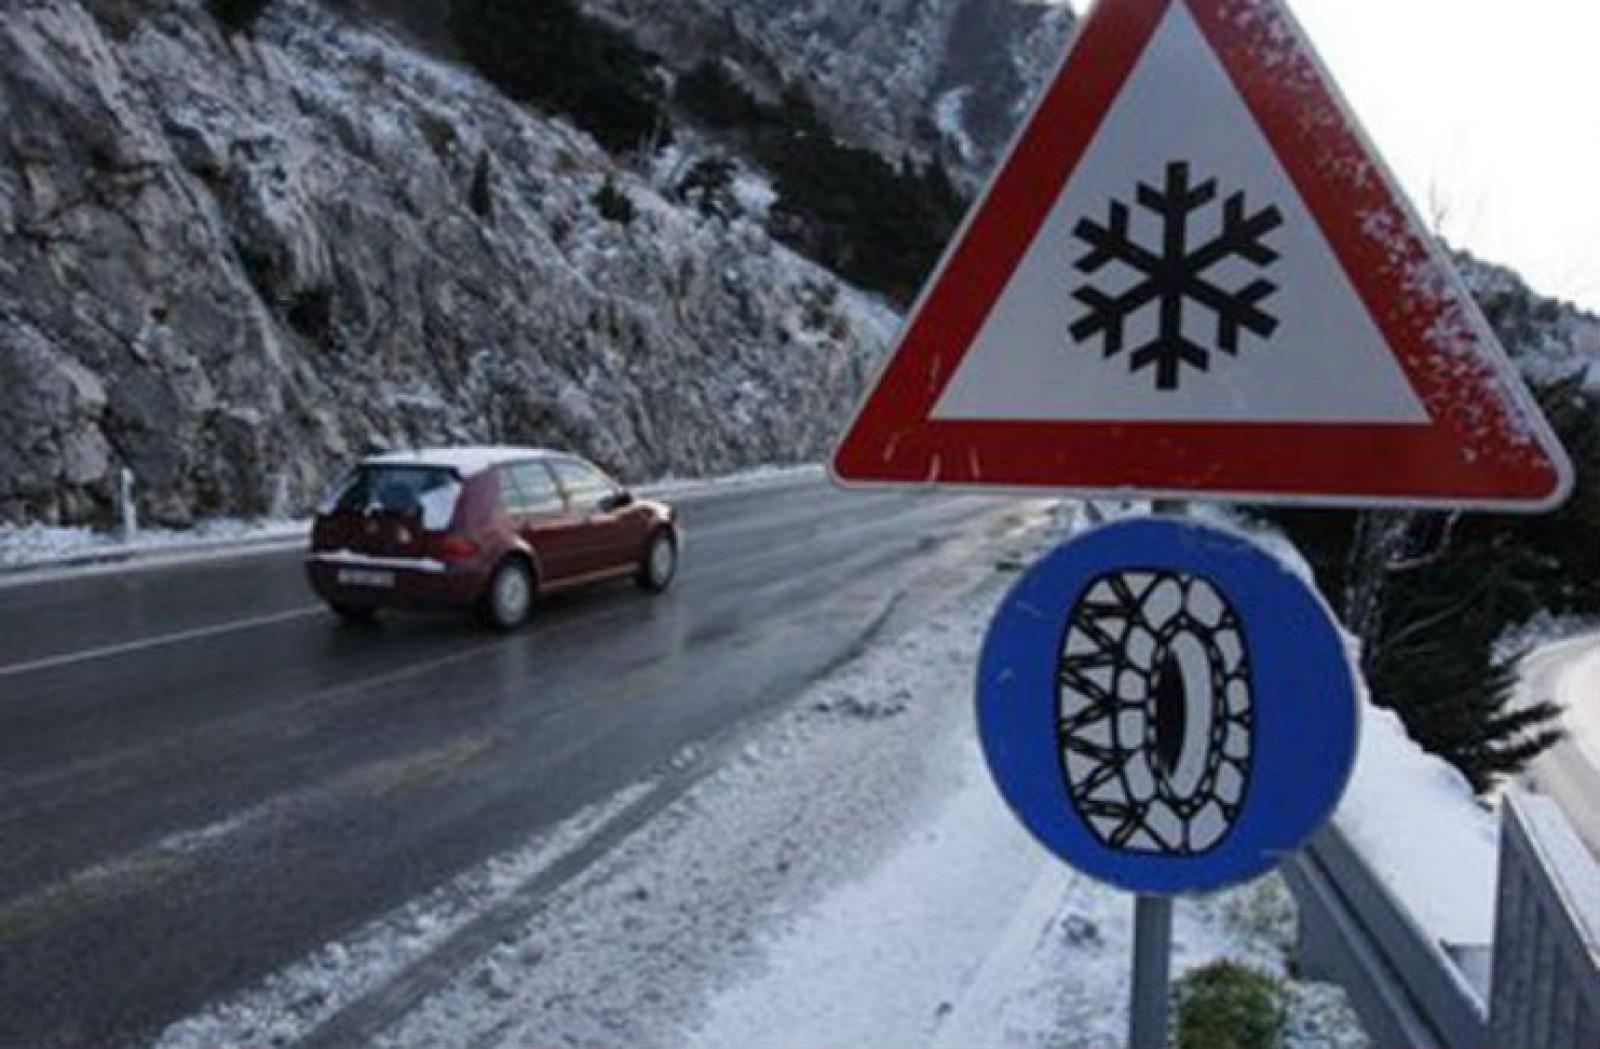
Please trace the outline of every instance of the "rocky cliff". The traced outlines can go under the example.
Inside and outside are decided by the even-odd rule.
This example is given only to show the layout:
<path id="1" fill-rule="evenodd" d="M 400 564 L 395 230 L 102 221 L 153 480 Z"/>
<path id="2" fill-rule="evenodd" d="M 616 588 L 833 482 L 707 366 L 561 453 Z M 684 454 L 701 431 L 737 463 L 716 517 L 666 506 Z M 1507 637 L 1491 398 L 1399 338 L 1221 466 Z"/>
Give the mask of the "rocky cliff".
<path id="1" fill-rule="evenodd" d="M 586 7 L 628 28 L 639 41 L 681 69 L 711 57 L 738 66 L 747 81 L 773 95 L 787 82 L 804 83 L 821 110 L 844 135 L 893 159 L 943 157 L 968 184 L 980 182 L 999 158 L 1043 78 L 1054 68 L 1075 19 L 1065 0 L 876 0 L 866 3 L 835 0 L 584 0 Z"/>
<path id="2" fill-rule="evenodd" d="M 671 149 L 621 164 L 568 124 L 511 102 L 450 59 L 439 0 L 276 0 L 250 35 L 225 34 L 200 0 L 8 0 L 0 26 L 0 522 L 84 523 L 109 519 L 118 471 L 133 471 L 145 519 L 180 525 L 204 516 L 302 513 L 333 473 L 365 449 L 450 441 L 509 441 L 573 446 L 630 478 L 820 457 L 897 323 L 889 309 L 772 241 L 765 228 L 772 193 L 747 160 L 737 160 L 736 207 L 697 208 L 673 191 L 692 162 L 726 148 L 686 125 Z M 769 95 L 798 79 L 843 136 L 897 158 L 940 154 L 973 183 L 988 171 L 1059 52 L 1073 19 L 1067 6 L 1023 0 L 583 0 L 661 56 L 666 78 L 715 56 Z M 1468 262 L 1470 283 L 1533 379 L 1569 373 L 1600 356 L 1600 321 L 1534 295 L 1510 273 Z"/>
<path id="3" fill-rule="evenodd" d="M 279 0 L 250 36 L 227 36 L 197 0 L 13 0 L 0 30 L 0 521 L 89 522 L 109 515 L 117 470 L 134 472 L 146 518 L 177 525 L 205 515 L 298 512 L 337 469 L 366 448 L 461 440 L 553 443 L 582 449 L 628 477 L 819 457 L 893 328 L 892 314 L 771 241 L 760 224 L 761 186 L 745 179 L 750 215 L 711 218 L 659 195 L 648 173 L 623 170 L 584 135 L 513 104 L 459 68 L 417 54 L 378 30 L 308 2 Z"/>

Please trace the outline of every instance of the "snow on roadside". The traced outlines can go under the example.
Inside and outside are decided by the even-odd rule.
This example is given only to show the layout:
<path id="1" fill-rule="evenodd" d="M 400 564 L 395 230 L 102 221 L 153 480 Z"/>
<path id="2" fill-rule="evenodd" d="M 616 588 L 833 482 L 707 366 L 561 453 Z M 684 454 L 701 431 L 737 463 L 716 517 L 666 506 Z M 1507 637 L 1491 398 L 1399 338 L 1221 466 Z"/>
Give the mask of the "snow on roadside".
<path id="1" fill-rule="evenodd" d="M 1363 714 L 1361 747 L 1351 785 L 1334 818 L 1362 856 L 1410 913 L 1435 941 L 1455 945 L 1485 946 L 1492 943 L 1498 858 L 1498 820 L 1479 802 L 1465 778 L 1446 762 L 1422 751 L 1406 734 L 1397 714 L 1368 704 Z"/>
<path id="2" fill-rule="evenodd" d="M 743 489 L 824 480 L 827 474 L 822 464 L 800 464 L 796 465 L 766 465 L 712 478 L 690 478 L 668 477 L 639 486 L 636 491 L 652 497 L 667 497 L 691 495 L 710 490 Z"/>
<path id="3" fill-rule="evenodd" d="M 544 910 L 377 1039 L 378 1046 L 483 1045 L 901 1046 L 914 1044 L 1105 1045 L 1121 1041 L 1132 908 L 1127 896 L 1075 876 L 1033 844 L 996 795 L 976 745 L 970 684 L 981 636 L 1008 575 L 998 575 L 919 625 L 819 682 L 734 760 L 549 901 Z M 1279 881 L 1180 907 L 1179 969 L 1227 955 L 1284 973 L 1292 910 Z M 1295 999 L 1296 1045 L 1358 1046 L 1364 1039 L 1328 989 L 1301 989 Z"/>
<path id="4" fill-rule="evenodd" d="M 1600 633 L 1600 617 L 1572 615 L 1556 616 L 1545 609 L 1521 626 L 1510 629 L 1497 640 L 1494 652 L 1496 663 L 1503 663 L 1521 656 L 1586 635 Z"/>
<path id="5" fill-rule="evenodd" d="M 698 1049 L 730 1049 L 757 1044 L 769 1049 L 925 1045 L 954 1049 L 975 1046 L 1097 1047 L 1120 1044 L 1126 1034 L 1132 898 L 1076 874 L 1032 842 L 990 786 L 974 742 L 962 765 L 970 773 L 960 792 L 898 852 L 868 877 L 840 889 L 775 940 L 761 973 L 714 998 L 709 1019 L 685 1043 Z M 1175 976 L 1224 957 L 1285 977 L 1294 935 L 1294 907 L 1280 878 L 1270 878 L 1234 892 L 1179 902 L 1175 922 Z M 1362 1035 L 1348 1016 L 1329 1023 L 1330 989 L 1300 986 L 1295 996 L 1294 1046 L 1362 1044 Z"/>
<path id="6" fill-rule="evenodd" d="M 67 560 L 102 557 L 110 558 L 182 548 L 213 546 L 220 547 L 260 541 L 303 538 L 309 530 L 309 521 L 283 520 L 249 521 L 221 518 L 189 530 L 147 529 L 139 531 L 132 540 L 125 541 L 120 534 L 100 532 L 84 527 L 56 527 L 37 525 L 0 527 L 0 567 L 40 566 Z"/>
<path id="7" fill-rule="evenodd" d="M 1600 625 L 1590 621 L 1588 630 L 1566 635 L 1533 651 L 1521 665 L 1526 700 L 1552 700 L 1564 710 L 1563 724 L 1573 744 L 1592 768 L 1600 769 Z"/>
<path id="8" fill-rule="evenodd" d="M 521 848 L 488 861 L 442 887 L 383 916 L 343 942 L 334 943 L 268 979 L 261 987 L 169 1027 L 156 1044 L 158 1049 L 205 1049 L 225 1045 L 261 1046 L 290 1044 L 354 999 L 377 987 L 412 961 L 427 954 L 483 910 L 506 899 L 597 834 L 607 822 L 649 792 L 650 784 L 639 784 L 583 810 Z"/>
<path id="9" fill-rule="evenodd" d="M 215 519 L 191 529 L 142 528 L 130 542 L 119 534 L 82 527 L 55 527 L 39 525 L 0 526 L 0 568 L 32 568 L 79 561 L 227 547 L 247 544 L 306 539 L 310 528 L 310 520 L 271 519 L 267 520 Z M 726 475 L 707 478 L 667 478 L 639 486 L 638 491 L 649 496 L 688 498 L 715 491 L 781 485 L 823 479 L 826 473 L 819 464 L 760 466 Z"/>

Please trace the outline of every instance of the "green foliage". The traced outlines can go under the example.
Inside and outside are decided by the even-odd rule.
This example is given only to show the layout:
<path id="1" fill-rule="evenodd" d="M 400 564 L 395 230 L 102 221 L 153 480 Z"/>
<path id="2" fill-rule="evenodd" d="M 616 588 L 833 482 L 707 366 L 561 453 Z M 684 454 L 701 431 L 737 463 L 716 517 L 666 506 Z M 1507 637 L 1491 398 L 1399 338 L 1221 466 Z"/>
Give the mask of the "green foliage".
<path id="1" fill-rule="evenodd" d="M 844 145 L 827 136 L 805 135 L 789 140 L 779 154 L 776 184 L 779 199 L 774 208 L 775 234 L 853 282 L 880 291 L 902 305 L 910 302 L 926 279 L 963 212 L 965 205 L 938 164 L 919 170 L 906 162 L 897 170 L 872 151 Z"/>
<path id="2" fill-rule="evenodd" d="M 848 146 L 836 139 L 803 87 L 791 83 L 776 104 L 764 105 L 737 84 L 720 64 L 704 63 L 678 82 L 674 100 L 696 119 L 744 140 L 762 165 L 773 173 L 779 198 L 773 210 L 773 233 L 777 238 L 856 284 L 879 291 L 902 305 L 909 304 L 928 275 L 968 205 L 939 162 L 920 168 L 908 162 L 896 167 L 871 150 Z"/>
<path id="3" fill-rule="evenodd" d="M 609 176 L 592 199 L 602 217 L 609 221 L 615 222 L 625 226 L 630 226 L 636 216 L 636 209 L 630 197 L 623 191 L 618 188 Z"/>
<path id="4" fill-rule="evenodd" d="M 767 119 L 767 113 L 763 106 L 727 73 L 720 62 L 704 61 L 679 79 L 674 90 L 674 99 L 707 127 L 718 130 L 757 127 Z"/>
<path id="5" fill-rule="evenodd" d="M 1282 981 L 1245 966 L 1223 960 L 1189 973 L 1178 983 L 1177 996 L 1176 1044 L 1179 1049 L 1273 1049 L 1279 1044 L 1287 1020 L 1287 993 Z"/>
<path id="6" fill-rule="evenodd" d="M 615 153 L 630 150 L 671 137 L 669 125 L 661 106 L 662 90 L 653 70 L 654 58 L 636 47 L 625 34 L 582 13 L 573 0 L 453 0 L 450 18 L 451 33 L 464 56 L 508 96 L 567 116 Z"/>
<path id="7" fill-rule="evenodd" d="M 251 29 L 273 0 L 209 0 L 209 8 L 214 18 L 231 32 L 247 32 Z"/>

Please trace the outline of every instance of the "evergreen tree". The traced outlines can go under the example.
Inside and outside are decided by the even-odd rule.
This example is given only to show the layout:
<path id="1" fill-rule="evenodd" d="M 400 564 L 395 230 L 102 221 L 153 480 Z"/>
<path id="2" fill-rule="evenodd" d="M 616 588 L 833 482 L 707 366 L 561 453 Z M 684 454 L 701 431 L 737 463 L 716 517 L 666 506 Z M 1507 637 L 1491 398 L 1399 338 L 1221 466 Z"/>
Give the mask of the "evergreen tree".
<path id="1" fill-rule="evenodd" d="M 614 152 L 636 149 L 644 142 L 661 138 L 667 123 L 661 104 L 662 89 L 653 72 L 654 59 L 631 43 L 625 34 L 584 14 L 573 0 L 453 0 L 450 19 L 451 31 L 464 56 L 508 96 L 566 115 Z"/>
<path id="2" fill-rule="evenodd" d="M 674 99 L 691 114 L 712 130 L 754 129 L 770 122 L 770 117 L 766 109 L 731 77 L 719 62 L 704 61 L 679 79 L 674 90 Z"/>
<path id="3" fill-rule="evenodd" d="M 697 161 L 677 186 L 676 193 L 680 201 L 692 204 L 707 218 L 730 219 L 738 209 L 731 191 L 736 164 L 726 157 L 712 156 Z"/>
<path id="4" fill-rule="evenodd" d="M 480 153 L 474 172 L 468 195 L 469 207 L 480 219 L 493 223 L 492 158 L 488 150 L 484 149 Z"/>
<path id="5" fill-rule="evenodd" d="M 213 16 L 231 32 L 249 32 L 270 4 L 272 0 L 209 0 L 209 8 Z"/>
<path id="6" fill-rule="evenodd" d="M 624 226 L 630 226 L 636 216 L 636 209 L 630 197 L 616 185 L 609 175 L 592 199 L 602 217 L 609 221 L 615 222 Z"/>

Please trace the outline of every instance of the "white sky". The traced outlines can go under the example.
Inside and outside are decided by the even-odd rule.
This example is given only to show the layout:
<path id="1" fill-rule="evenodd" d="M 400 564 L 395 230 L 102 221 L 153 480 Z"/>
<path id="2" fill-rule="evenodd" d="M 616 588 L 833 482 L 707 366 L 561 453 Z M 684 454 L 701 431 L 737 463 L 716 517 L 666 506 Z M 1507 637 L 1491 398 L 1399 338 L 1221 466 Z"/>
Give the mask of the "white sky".
<path id="1" fill-rule="evenodd" d="M 1600 0 L 1288 0 L 1368 131 L 1425 217 L 1442 216 L 1441 231 L 1453 244 L 1516 269 L 1539 291 L 1600 311 Z M 1081 13 L 1088 0 L 1070 0 Z"/>

